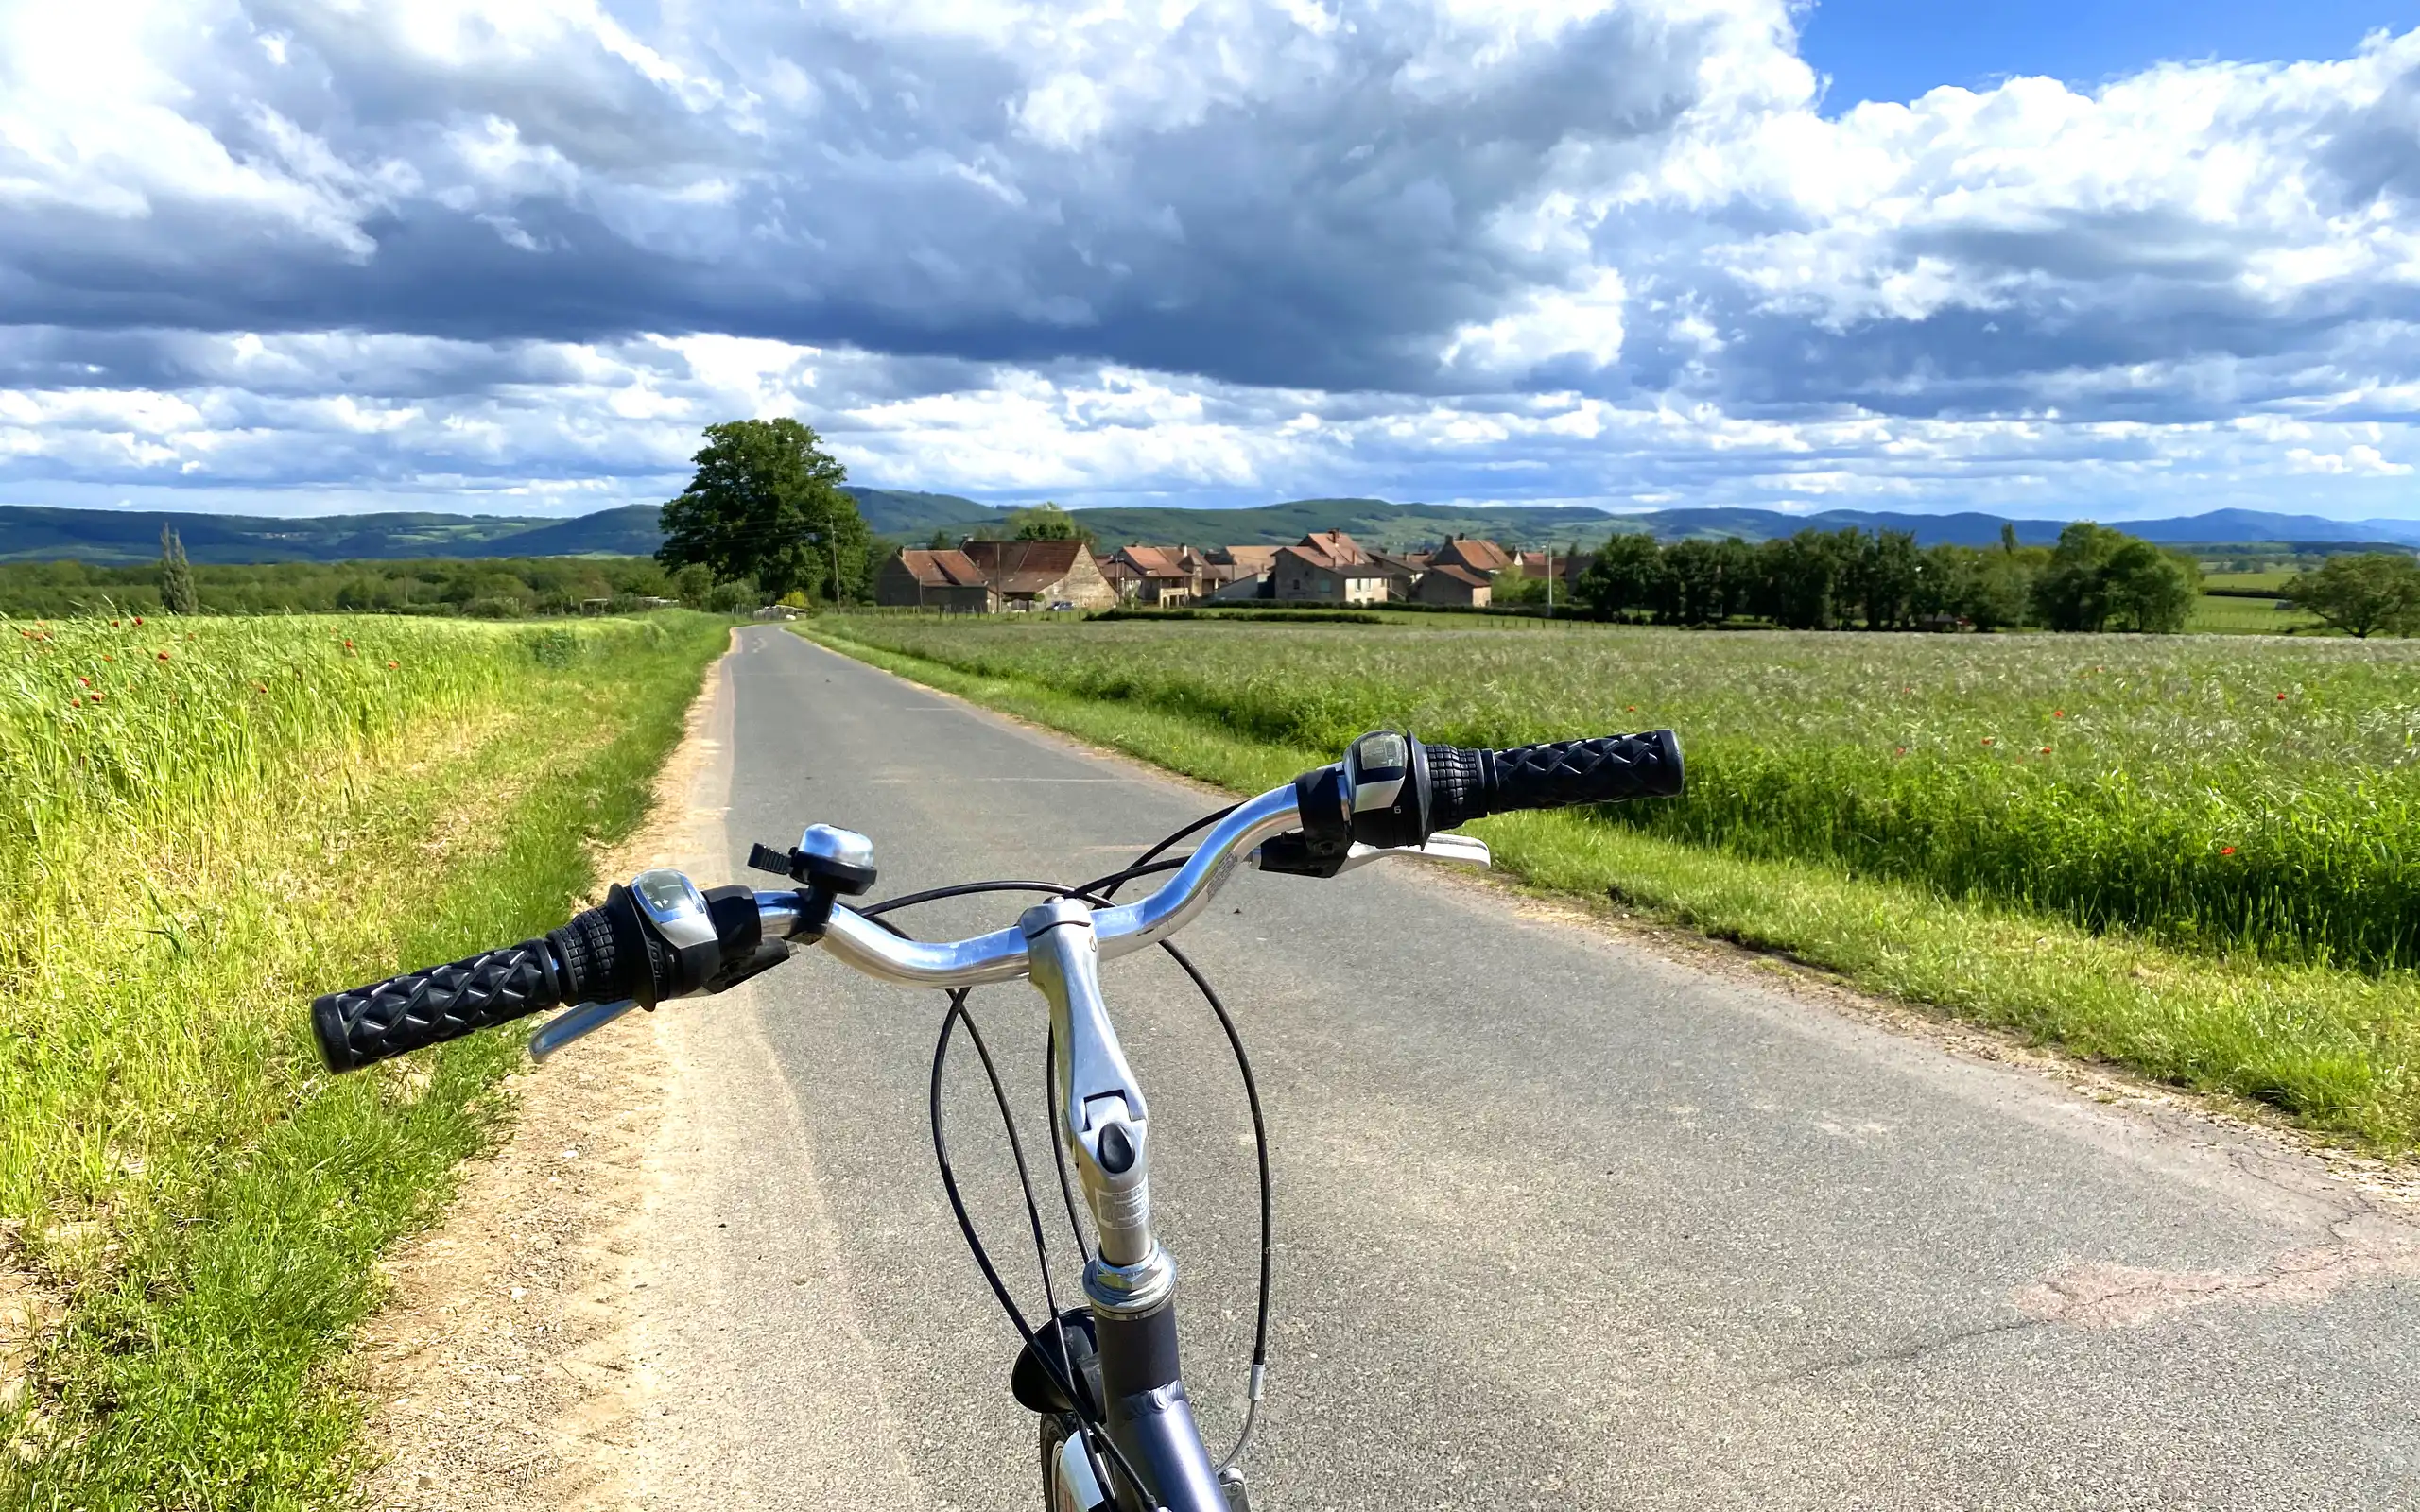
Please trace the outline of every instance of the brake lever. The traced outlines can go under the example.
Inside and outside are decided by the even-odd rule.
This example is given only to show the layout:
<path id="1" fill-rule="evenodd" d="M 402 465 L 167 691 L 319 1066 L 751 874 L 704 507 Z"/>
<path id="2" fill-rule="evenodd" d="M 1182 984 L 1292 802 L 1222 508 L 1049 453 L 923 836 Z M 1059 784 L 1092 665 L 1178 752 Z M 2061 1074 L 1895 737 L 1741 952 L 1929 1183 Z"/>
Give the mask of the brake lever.
<path id="1" fill-rule="evenodd" d="M 1349 871 L 1374 861 L 1390 857 L 1402 857 L 1470 865 L 1485 869 L 1492 866 L 1492 853 L 1485 842 L 1461 834 L 1441 833 L 1430 836 L 1426 843 L 1418 847 L 1373 847 L 1357 843 L 1353 844 L 1339 868 L 1339 871 Z"/>
<path id="2" fill-rule="evenodd" d="M 1404 857 L 1474 865 L 1485 869 L 1492 865 L 1492 855 L 1485 842 L 1455 833 L 1435 834 L 1420 847 L 1374 847 L 1356 842 L 1341 849 L 1316 843 L 1298 831 L 1267 841 L 1251 854 L 1256 869 L 1283 874 L 1331 877 L 1386 857 Z"/>
<path id="3" fill-rule="evenodd" d="M 616 1002 L 580 1004 L 558 1013 L 533 1035 L 528 1047 L 534 1060 L 542 1061 L 569 1044 L 603 1027 L 639 1005 L 633 999 Z M 695 995 L 707 996 L 720 993 L 790 958 L 794 949 L 787 940 L 774 939 L 760 942 L 751 954 L 725 964 Z"/>
<path id="4" fill-rule="evenodd" d="M 541 1062 L 572 1042 L 602 1027 L 639 1006 L 633 999 L 615 1002 L 581 1004 L 558 1013 L 534 1034 L 528 1045 L 533 1059 Z"/>

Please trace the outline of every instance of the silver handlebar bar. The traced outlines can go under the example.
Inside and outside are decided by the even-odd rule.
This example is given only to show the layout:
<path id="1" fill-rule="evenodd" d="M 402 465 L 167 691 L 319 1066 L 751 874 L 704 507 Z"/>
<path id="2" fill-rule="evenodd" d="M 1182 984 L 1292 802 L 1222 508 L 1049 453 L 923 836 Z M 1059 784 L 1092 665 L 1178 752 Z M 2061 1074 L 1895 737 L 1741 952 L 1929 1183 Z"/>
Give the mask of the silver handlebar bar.
<path id="1" fill-rule="evenodd" d="M 1150 947 L 1178 931 L 1201 913 L 1232 873 L 1236 859 L 1250 853 L 1257 863 L 1260 845 L 1301 825 L 1296 790 L 1290 783 L 1241 803 L 1214 826 L 1170 880 L 1144 899 L 1094 911 L 1090 917 L 1099 958 L 1114 958 Z M 834 904 L 820 942 L 832 954 L 869 976 L 900 985 L 947 989 L 1026 978 L 1032 971 L 1026 935 L 1016 926 L 948 944 L 906 939 L 853 910 Z M 1456 834 L 1437 834 L 1419 848 L 1375 848 L 1355 843 L 1338 869 L 1351 869 L 1386 856 L 1409 855 L 1488 867 L 1491 855 L 1483 843 Z M 577 1005 L 557 1016 L 533 1038 L 530 1049 L 541 1059 L 637 1006 L 631 1001 Z M 762 938 L 792 939 L 805 923 L 799 891 L 754 891 Z"/>
<path id="2" fill-rule="evenodd" d="M 1114 958 L 1148 947 L 1171 935 L 1199 915 L 1228 878 L 1238 856 L 1301 824 L 1295 790 L 1290 783 L 1241 803 L 1211 829 L 1187 860 L 1166 884 L 1143 899 L 1095 911 L 1092 919 L 1101 959 Z M 1030 970 L 1026 937 L 1015 926 L 948 944 L 904 939 L 846 907 L 834 906 L 821 944 L 827 951 L 869 976 L 905 986 L 945 988 L 991 984 L 1026 977 Z M 766 936 L 779 935 L 782 915 L 797 916 L 795 894 L 760 892 L 757 898 Z"/>

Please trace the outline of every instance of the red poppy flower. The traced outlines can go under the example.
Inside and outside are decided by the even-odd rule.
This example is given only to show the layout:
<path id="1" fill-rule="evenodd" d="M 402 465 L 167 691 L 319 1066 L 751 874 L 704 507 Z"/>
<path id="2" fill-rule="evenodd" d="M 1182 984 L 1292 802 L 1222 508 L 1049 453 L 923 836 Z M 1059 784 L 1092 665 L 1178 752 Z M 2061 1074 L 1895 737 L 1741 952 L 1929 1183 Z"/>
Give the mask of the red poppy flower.
<path id="1" fill-rule="evenodd" d="M 170 651 L 164 649 L 157 653 L 157 659 L 162 662 L 167 662 L 171 660 Z"/>
<path id="2" fill-rule="evenodd" d="M 2222 855 L 2233 855 L 2236 851 L 2236 848 L 2232 846 L 2226 846 L 2221 848 L 2220 853 Z"/>
<path id="3" fill-rule="evenodd" d="M 2051 747 L 2046 746 L 2040 748 L 2040 753 L 2045 754 L 2049 754 L 2053 751 Z"/>
<path id="4" fill-rule="evenodd" d="M 2280 692 L 2275 696 L 2278 701 L 2286 701 L 2288 696 L 2286 693 Z"/>
<path id="5" fill-rule="evenodd" d="M 1982 737 L 1981 744 L 1988 747 L 1994 744 L 1994 737 Z"/>
<path id="6" fill-rule="evenodd" d="M 395 669 L 399 668 L 399 661 L 390 660 L 387 664 L 389 669 Z"/>
<path id="7" fill-rule="evenodd" d="M 143 619 L 139 616 L 134 616 L 131 621 L 132 625 L 140 627 L 144 622 Z"/>
<path id="8" fill-rule="evenodd" d="M 120 627 L 121 622 L 117 619 L 112 619 L 111 623 L 112 627 Z"/>
<path id="9" fill-rule="evenodd" d="M 97 703 L 103 700 L 103 694 L 98 691 L 95 691 L 85 696 L 91 702 Z"/>
<path id="10" fill-rule="evenodd" d="M 91 679 L 79 675 L 77 679 L 79 683 L 88 688 L 91 686 Z"/>
<path id="11" fill-rule="evenodd" d="M 2054 710 L 2053 718 L 2065 718 L 2064 710 Z"/>

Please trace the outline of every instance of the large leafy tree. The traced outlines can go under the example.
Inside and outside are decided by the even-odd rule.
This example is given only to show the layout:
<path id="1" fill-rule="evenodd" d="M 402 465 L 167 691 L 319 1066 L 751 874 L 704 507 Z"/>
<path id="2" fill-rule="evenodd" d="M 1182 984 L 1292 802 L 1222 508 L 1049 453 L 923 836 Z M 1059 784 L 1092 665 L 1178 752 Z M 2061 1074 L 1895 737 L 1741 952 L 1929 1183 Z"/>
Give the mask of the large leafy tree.
<path id="1" fill-rule="evenodd" d="M 2300 574 L 2285 589 L 2294 603 L 2334 627 L 2361 639 L 2381 631 L 2407 635 L 2420 628 L 2420 563 L 2402 554 L 2364 553 L 2330 557 L 2318 571 Z"/>
<path id="2" fill-rule="evenodd" d="M 2147 633 L 2178 633 L 2184 629 L 2200 593 L 2200 565 L 2139 540 L 2130 539 L 2111 558 L 2104 571 L 2104 598 L 2111 616 L 2121 627 Z"/>
<path id="3" fill-rule="evenodd" d="M 2142 632 L 2173 633 L 2183 629 L 2200 590 L 2199 565 L 2116 530 L 2084 521 L 2066 525 L 2031 591 L 2033 612 L 2041 624 L 2053 630 L 2100 631 L 2112 626 Z"/>
<path id="4" fill-rule="evenodd" d="M 662 508 L 663 544 L 655 555 L 667 569 L 701 564 L 720 582 L 751 577 L 769 600 L 793 593 L 838 597 L 841 586 L 861 578 L 871 536 L 852 499 L 839 488 L 846 476 L 844 466 L 822 450 L 818 433 L 795 419 L 736 421 L 707 427 L 689 487 Z"/>
<path id="5" fill-rule="evenodd" d="M 2100 631 L 2110 619 L 2107 569 L 2118 551 L 2130 539 L 2119 532 L 2090 522 L 2076 522 L 2064 528 L 2045 570 L 2035 578 L 2031 595 L 2036 619 L 2049 629 L 2065 631 Z"/>

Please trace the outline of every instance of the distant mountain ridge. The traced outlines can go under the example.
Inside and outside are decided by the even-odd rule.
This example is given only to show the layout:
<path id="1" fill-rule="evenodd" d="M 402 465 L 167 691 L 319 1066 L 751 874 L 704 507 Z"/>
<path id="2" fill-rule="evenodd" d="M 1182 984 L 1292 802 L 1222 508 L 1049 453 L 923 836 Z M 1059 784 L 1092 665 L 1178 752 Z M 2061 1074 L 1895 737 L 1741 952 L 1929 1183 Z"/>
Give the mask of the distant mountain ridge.
<path id="1" fill-rule="evenodd" d="M 1804 514 L 1733 507 L 1679 508 L 1622 516 L 1585 507 L 1454 507 L 1324 497 L 1239 509 L 1115 507 L 1077 511 L 1106 548 L 1139 541 L 1199 546 L 1285 543 L 1316 530 L 1342 529 L 1374 547 L 1400 550 L 1457 534 L 1486 536 L 1512 547 L 1594 546 L 1615 530 L 1645 530 L 1663 540 L 1734 535 L 1757 541 L 1810 529 L 1906 530 L 1921 543 L 1993 544 L 2011 523 L 2024 544 L 2053 542 L 2066 521 L 2014 521 L 1983 513 L 1927 515 L 1846 510 Z M 652 554 L 661 541 L 657 506 L 636 504 L 569 519 L 385 513 L 303 519 L 0 506 L 0 562 L 73 559 L 113 564 L 156 560 L 163 524 L 176 527 L 191 560 L 213 563 L 543 556 Z M 2197 516 L 2113 523 L 2118 529 L 2167 545 L 2269 542 L 2420 544 L 2420 521 L 2332 521 L 2314 516 L 2224 508 Z M 912 544 L 1003 525 L 1007 511 L 961 496 L 849 487 L 874 533 Z"/>

